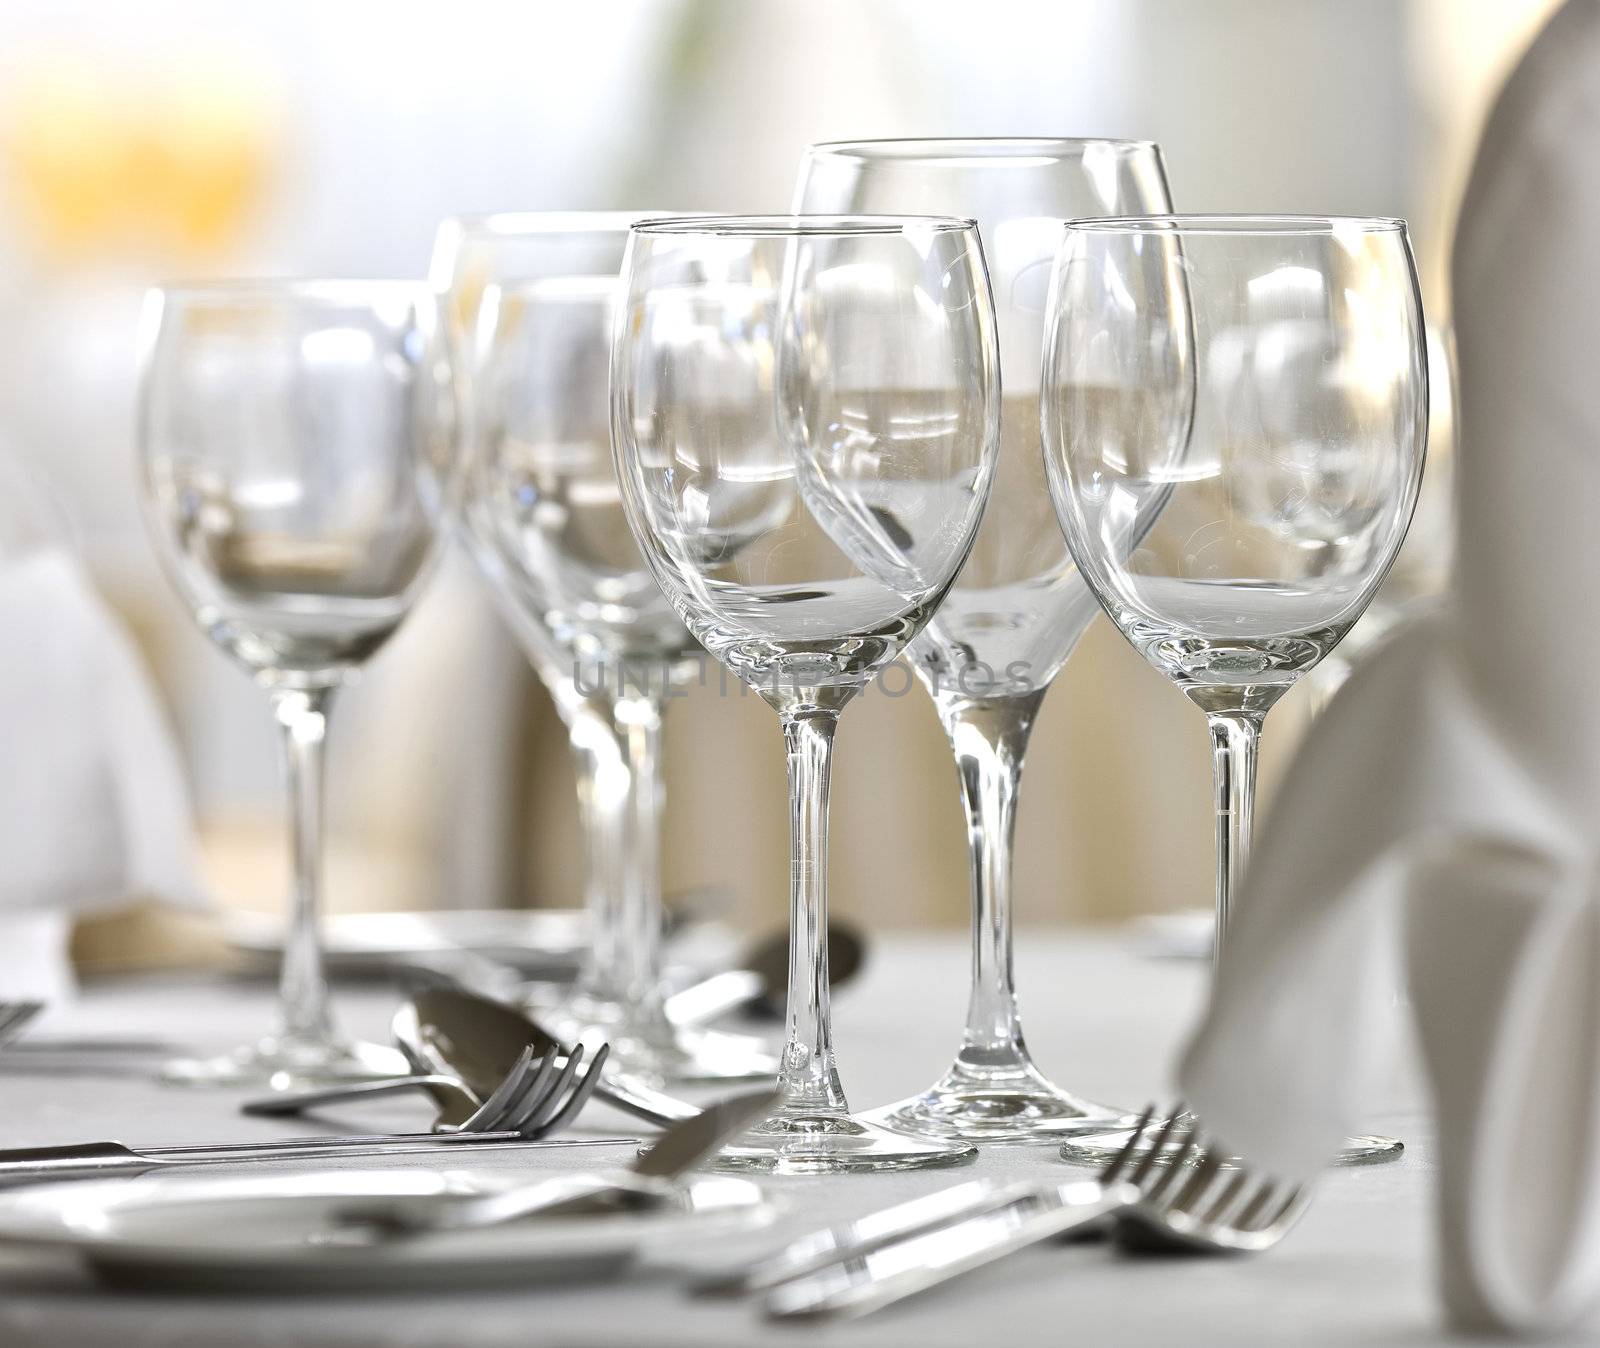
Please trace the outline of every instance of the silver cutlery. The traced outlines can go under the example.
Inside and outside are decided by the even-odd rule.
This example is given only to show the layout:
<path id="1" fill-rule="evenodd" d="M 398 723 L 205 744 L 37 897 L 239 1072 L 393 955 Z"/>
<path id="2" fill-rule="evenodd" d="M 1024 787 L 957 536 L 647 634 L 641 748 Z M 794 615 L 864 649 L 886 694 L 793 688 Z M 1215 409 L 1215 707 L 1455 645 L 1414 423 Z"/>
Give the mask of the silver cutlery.
<path id="1" fill-rule="evenodd" d="M 1195 1116 L 1176 1110 L 1146 1153 L 1135 1161 L 1140 1134 L 1150 1128 L 1148 1108 L 1130 1140 L 1101 1176 L 1127 1180 L 1141 1189 L 1140 1202 L 1119 1216 L 1116 1229 L 1118 1242 L 1128 1247 L 1186 1250 L 1202 1253 L 1255 1253 L 1277 1244 L 1297 1222 L 1310 1202 L 1311 1187 L 1262 1175 L 1217 1145 L 1208 1145 Z M 1152 1168 L 1160 1170 L 1159 1177 L 1151 1178 Z"/>
<path id="2" fill-rule="evenodd" d="M 447 1231 L 474 1230 L 545 1214 L 574 1212 L 609 1203 L 655 1205 L 676 1200 L 680 1193 L 674 1182 L 772 1110 L 780 1096 L 771 1090 L 735 1097 L 707 1107 L 692 1119 L 677 1123 L 627 1169 L 557 1176 L 498 1192 L 425 1203 L 391 1199 L 353 1204 L 339 1213 L 340 1235 L 346 1242 L 379 1241 Z"/>
<path id="3" fill-rule="evenodd" d="M 276 1093 L 244 1102 L 240 1112 L 257 1117 L 290 1117 L 314 1111 L 325 1106 L 348 1103 L 355 1104 L 371 1099 L 422 1091 L 439 1107 L 434 1129 L 441 1132 L 449 1125 L 463 1123 L 484 1106 L 484 1102 L 455 1077 L 442 1074 L 417 1074 L 370 1082 L 353 1083 L 342 1086 Z"/>
<path id="4" fill-rule="evenodd" d="M 441 1105 L 434 1132 L 514 1131 L 530 1135 L 555 1131 L 573 1118 L 593 1093 L 609 1053 L 609 1045 L 602 1045 L 580 1081 L 575 1078 L 585 1054 L 580 1045 L 564 1062 L 553 1052 L 536 1058 L 532 1046 L 526 1048 L 510 1072 L 482 1102 L 455 1079 L 441 1076 L 401 1078 L 298 1093 L 287 1099 L 281 1092 L 246 1102 L 240 1108 L 245 1114 L 260 1117 L 280 1117 L 297 1114 L 322 1104 L 386 1096 L 420 1086 Z"/>
<path id="5" fill-rule="evenodd" d="M 566 1053 L 566 1046 L 524 1012 L 460 988 L 422 987 L 396 1012 L 391 1032 L 407 1058 L 440 1073 L 456 1077 L 479 1096 L 493 1086 L 525 1047 L 533 1046 L 538 1053 Z M 594 1094 L 630 1114 L 661 1127 L 696 1117 L 702 1112 L 698 1106 L 666 1094 L 623 1073 L 614 1071 L 602 1075 Z"/>
<path id="6" fill-rule="evenodd" d="M 93 1037 L 52 1035 L 23 1038 L 23 1032 L 45 1008 L 45 1003 L 38 1001 L 0 1001 L 0 1048 L 5 1050 L 5 1064 L 23 1070 L 51 1070 L 58 1059 L 66 1067 L 80 1066 L 84 1058 L 159 1057 L 174 1056 L 186 1051 L 183 1047 L 165 1039 L 145 1037 L 97 1036 Z"/>
<path id="7" fill-rule="evenodd" d="M 441 1107 L 441 1116 L 478 1107 L 524 1050 L 531 1048 L 543 1055 L 567 1055 L 566 1047 L 522 1011 L 458 987 L 432 984 L 417 987 L 393 1017 L 392 1033 L 403 1054 L 419 1071 L 379 1083 L 383 1089 L 370 1089 L 367 1083 L 282 1093 L 250 1112 L 287 1116 L 315 1108 L 415 1089 L 427 1090 Z M 593 1094 L 628 1113 L 662 1128 L 697 1116 L 702 1112 L 697 1106 L 657 1090 L 625 1074 L 609 1070 L 598 1078 Z"/>
<path id="8" fill-rule="evenodd" d="M 671 1022 L 686 1026 L 704 1024 L 739 1009 L 773 1019 L 784 1015 L 787 992 L 789 946 L 787 932 L 765 937 L 744 951 L 736 967 L 713 974 L 665 998 L 664 1009 Z M 865 961 L 866 937 L 847 924 L 830 920 L 827 930 L 831 987 L 836 989 L 855 977 Z"/>
<path id="9" fill-rule="evenodd" d="M 307 1138 L 276 1141 L 133 1149 L 115 1141 L 0 1151 L 0 1183 L 133 1175 L 170 1165 L 229 1164 L 258 1160 L 303 1160 L 430 1153 L 462 1146 L 527 1146 L 542 1141 L 573 1118 L 594 1091 L 606 1054 L 604 1045 L 580 1076 L 581 1052 L 570 1056 L 558 1074 L 554 1055 L 536 1058 L 531 1048 L 519 1056 L 518 1063 L 470 1118 L 444 1133 Z M 566 1145 L 590 1145 L 588 1138 Z M 631 1139 L 606 1139 L 612 1143 Z"/>
<path id="10" fill-rule="evenodd" d="M 22 1033 L 28 1023 L 43 1011 L 44 1003 L 36 1001 L 21 1001 L 19 1002 L 0 1002 L 0 1047 L 6 1047 Z"/>
<path id="11" fill-rule="evenodd" d="M 1080 1180 L 1058 1185 L 1005 1191 L 997 1206 L 987 1203 L 977 1212 L 894 1239 L 869 1244 L 867 1248 L 771 1288 L 765 1303 L 766 1314 L 780 1318 L 829 1315 L 862 1315 L 896 1303 L 1039 1242 L 1098 1226 L 1139 1199 L 1139 1191 L 1129 1183 Z"/>
<path id="12" fill-rule="evenodd" d="M 930 1231 L 952 1221 L 973 1216 L 1009 1201 L 1014 1195 L 1038 1189 L 1033 1182 L 1004 1185 L 976 1179 L 940 1189 L 933 1193 L 795 1238 L 770 1255 L 712 1271 L 698 1271 L 692 1284 L 697 1293 L 738 1295 L 760 1292 L 850 1258 L 859 1258 L 874 1249 L 921 1232 Z"/>
<path id="13" fill-rule="evenodd" d="M 279 1142 L 135 1149 L 114 1141 L 0 1150 L 0 1187 L 16 1184 L 70 1180 L 132 1177 L 162 1168 L 211 1164 L 237 1164 L 261 1161 L 299 1161 L 455 1153 L 462 1149 L 492 1148 L 535 1149 L 629 1145 L 639 1140 L 628 1137 L 531 1139 L 515 1132 L 463 1133 L 445 1134 L 398 1134 L 352 1137 L 291 1139 Z"/>
<path id="14" fill-rule="evenodd" d="M 1282 1239 L 1309 1202 L 1309 1190 L 1254 1173 L 1223 1150 L 1205 1145 L 1190 1115 L 1169 1117 L 1153 1145 L 1141 1153 L 1140 1142 L 1151 1131 L 1152 1106 L 1141 1116 L 1124 1148 L 1091 1180 L 1048 1186 L 1013 1186 L 963 1198 L 949 1190 L 945 1213 L 938 1215 L 939 1203 L 907 1204 L 844 1228 L 804 1238 L 753 1270 L 753 1286 L 771 1286 L 770 1277 L 782 1274 L 783 1261 L 803 1271 L 772 1287 L 765 1304 L 769 1316 L 862 1315 L 893 1304 L 1035 1244 L 1112 1223 L 1120 1242 L 1139 1248 L 1181 1249 L 1213 1253 L 1242 1253 L 1264 1250 Z"/>

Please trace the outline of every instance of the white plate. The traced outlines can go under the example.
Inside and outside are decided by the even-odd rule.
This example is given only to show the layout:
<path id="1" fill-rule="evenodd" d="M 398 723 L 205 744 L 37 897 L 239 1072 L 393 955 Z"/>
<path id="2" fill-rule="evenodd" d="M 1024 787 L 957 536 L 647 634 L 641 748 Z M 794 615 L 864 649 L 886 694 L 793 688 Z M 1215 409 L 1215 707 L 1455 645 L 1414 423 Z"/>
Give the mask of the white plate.
<path id="1" fill-rule="evenodd" d="M 656 1245 L 678 1253 L 690 1241 L 721 1238 L 770 1223 L 774 1212 L 755 1184 L 734 1177 L 706 1176 L 688 1182 L 688 1210 L 605 1214 L 529 1220 L 476 1231 L 445 1233 L 371 1245 L 324 1244 L 316 1238 L 332 1229 L 331 1214 L 354 1198 L 393 1196 L 425 1201 L 431 1196 L 488 1192 L 539 1179 L 544 1172 L 390 1169 L 234 1178 L 167 1176 L 42 1186 L 0 1195 L 0 1242 L 72 1249 L 98 1277 L 112 1285 L 249 1292 L 517 1285 L 611 1273 Z"/>

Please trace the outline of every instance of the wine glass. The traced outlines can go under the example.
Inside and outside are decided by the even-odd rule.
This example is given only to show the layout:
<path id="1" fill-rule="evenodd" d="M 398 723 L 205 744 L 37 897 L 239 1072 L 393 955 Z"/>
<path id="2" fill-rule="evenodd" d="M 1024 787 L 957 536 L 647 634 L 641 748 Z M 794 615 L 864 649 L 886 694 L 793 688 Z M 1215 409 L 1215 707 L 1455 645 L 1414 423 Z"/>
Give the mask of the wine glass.
<path id="1" fill-rule="evenodd" d="M 443 382 L 434 362 L 432 304 L 424 286 L 397 282 L 250 282 L 171 287 L 152 292 L 146 312 L 139 421 L 141 492 L 147 526 L 167 575 L 206 635 L 247 670 L 268 697 L 284 745 L 293 843 L 294 903 L 281 969 L 278 1026 L 268 1037 L 215 1059 L 171 1064 L 168 1079 L 194 1083 L 289 1086 L 404 1073 L 406 1061 L 392 1049 L 347 1039 L 333 1025 L 317 925 L 321 906 L 323 744 L 331 702 L 400 625 L 423 586 L 437 552 L 433 521 L 451 487 Z"/>
<path id="2" fill-rule="evenodd" d="M 709 651 L 778 711 L 785 739 L 791 799 L 791 934 L 786 1045 L 779 1074 L 782 1106 L 721 1156 L 725 1167 L 815 1172 L 904 1168 L 960 1162 L 974 1153 L 965 1142 L 916 1136 L 849 1115 L 833 1057 L 825 939 L 828 781 L 834 731 L 841 711 L 924 628 L 970 550 L 993 475 L 998 435 L 998 365 L 993 310 L 976 225 L 951 218 L 798 216 L 642 221 L 631 232 L 611 366 L 614 438 L 628 517 L 652 570 L 684 621 Z"/>
<path id="3" fill-rule="evenodd" d="M 1455 530 L 1453 503 L 1457 429 L 1457 382 L 1452 331 L 1429 323 L 1427 331 L 1429 414 L 1426 470 L 1403 548 L 1365 613 L 1340 644 L 1308 677 L 1310 715 L 1320 715 L 1358 664 L 1389 641 L 1401 629 L 1443 604 L 1454 560 Z"/>
<path id="4" fill-rule="evenodd" d="M 1405 224 L 1399 220 L 1274 216 L 1166 216 L 1068 223 L 1051 280 L 1041 417 L 1051 494 L 1072 554 L 1102 607 L 1137 650 L 1205 713 L 1210 727 L 1215 779 L 1218 940 L 1250 842 L 1258 742 L 1265 715 L 1281 696 L 1330 652 L 1365 610 L 1402 545 L 1417 498 L 1427 437 L 1428 385 L 1423 316 Z M 1068 1142 L 1062 1155 L 1091 1163 L 1116 1144 L 1115 1135 Z M 1400 1150 L 1391 1139 L 1353 1139 L 1342 1160 L 1371 1160 Z"/>
<path id="5" fill-rule="evenodd" d="M 659 859 L 662 719 L 672 684 L 699 670 L 703 655 L 647 570 L 624 519 L 612 453 L 607 369 L 620 263 L 634 214 L 512 214 L 444 223 L 435 249 L 433 277 L 444 310 L 465 427 L 462 533 L 501 611 L 529 656 L 569 730 L 586 845 L 592 944 L 572 1001 L 547 1013 L 565 1036 L 606 1039 L 620 1064 L 664 1079 L 769 1077 L 777 1063 L 754 1039 L 672 1026 L 664 1013 L 661 972 L 662 913 Z"/>
<path id="6" fill-rule="evenodd" d="M 1171 206 L 1161 151 L 1153 142 L 1092 139 L 998 138 L 993 139 L 856 141 L 812 146 L 803 157 L 795 198 L 796 211 L 929 211 L 977 218 L 995 293 L 1003 387 L 1001 445 L 991 505 L 956 585 L 908 651 L 954 749 L 969 838 L 972 900 L 972 978 L 963 1040 L 948 1070 L 925 1092 L 872 1114 L 893 1126 L 979 1141 L 1050 1140 L 1133 1121 L 1123 1111 L 1090 1102 L 1049 1082 L 1033 1064 L 1022 1035 L 1012 970 L 1012 849 L 1019 784 L 1029 737 L 1047 691 L 1098 609 L 1067 551 L 1050 505 L 1038 435 L 1040 372 L 1047 284 L 1066 218 L 1168 211 Z"/>

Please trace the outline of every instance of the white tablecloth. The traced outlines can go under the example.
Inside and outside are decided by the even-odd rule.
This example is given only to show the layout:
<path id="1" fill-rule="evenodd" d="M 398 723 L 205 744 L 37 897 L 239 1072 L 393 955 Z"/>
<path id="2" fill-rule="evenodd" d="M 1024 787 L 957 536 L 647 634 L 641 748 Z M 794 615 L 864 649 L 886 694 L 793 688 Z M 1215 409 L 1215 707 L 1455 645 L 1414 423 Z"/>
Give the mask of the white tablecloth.
<path id="1" fill-rule="evenodd" d="M 666 1272 L 638 1272 L 625 1282 L 519 1292 L 251 1299 L 105 1292 L 70 1264 L 0 1253 L 0 1344 L 7 1348 L 164 1348 L 262 1345 L 474 1348 L 478 1345 L 740 1345 L 805 1342 L 875 1345 L 1219 1345 L 1417 1345 L 1450 1341 L 1439 1332 L 1432 1288 L 1427 1187 L 1430 1147 L 1416 1079 L 1400 1069 L 1369 1125 L 1404 1137 L 1409 1152 L 1399 1164 L 1335 1173 L 1293 1238 L 1268 1256 L 1247 1260 L 1133 1260 L 1092 1245 L 1035 1250 L 931 1295 L 856 1323 L 798 1328 L 765 1323 L 754 1304 L 689 1297 Z M 1125 935 L 1024 932 L 1018 938 L 1018 964 L 1028 1038 L 1041 1065 L 1074 1090 L 1130 1106 L 1165 1095 L 1168 1058 L 1198 1004 L 1204 966 L 1140 958 Z M 839 994 L 836 1012 L 842 1071 L 854 1105 L 875 1105 L 921 1088 L 941 1069 L 958 1036 L 966 983 L 965 941 L 944 935 L 884 938 L 859 982 Z M 304 1134 L 307 1127 L 244 1119 L 233 1110 L 237 1096 L 162 1088 L 139 1080 L 25 1076 L 9 1069 L 0 1074 L 0 1145 L 115 1138 L 134 1145 Z M 220 1046 L 264 1022 L 267 993 L 231 984 L 141 982 L 90 990 L 61 1029 L 199 1037 Z M 1058 1178 L 1068 1173 L 1051 1148 L 991 1148 L 973 1167 L 898 1175 L 774 1181 L 786 1229 L 801 1230 L 981 1173 Z M 394 994 L 353 988 L 340 998 L 352 1027 L 380 1034 Z M 353 1129 L 422 1125 L 420 1107 L 398 1103 L 350 1116 Z M 633 1132 L 625 1118 L 598 1107 L 584 1118 L 586 1130 Z M 482 1163 L 546 1168 L 573 1162 L 547 1151 Z M 613 1158 L 587 1150 L 583 1163 Z"/>

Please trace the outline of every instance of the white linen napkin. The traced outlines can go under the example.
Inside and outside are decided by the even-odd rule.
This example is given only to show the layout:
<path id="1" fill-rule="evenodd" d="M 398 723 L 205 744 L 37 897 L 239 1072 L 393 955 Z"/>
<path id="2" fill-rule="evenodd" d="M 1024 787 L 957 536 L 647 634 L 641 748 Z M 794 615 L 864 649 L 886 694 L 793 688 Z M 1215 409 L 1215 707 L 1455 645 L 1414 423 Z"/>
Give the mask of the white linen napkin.
<path id="1" fill-rule="evenodd" d="M 190 810 L 175 747 L 135 650 L 77 562 L 63 547 L 48 545 L 0 555 L 0 742 L 5 748 L 0 780 L 0 998 L 59 998 L 71 985 L 65 950 L 71 914 L 147 896 L 194 908 L 206 903 L 195 862 Z"/>
<path id="2" fill-rule="evenodd" d="M 1581 1314 L 1600 1296 L 1600 633 L 1600 367 L 1600 0 L 1568 0 L 1514 72 L 1488 122 L 1458 226 L 1452 276 L 1460 368 L 1459 559 L 1451 609 L 1407 630 L 1357 671 L 1310 733 L 1263 828 L 1228 933 L 1208 1012 L 1180 1067 L 1185 1097 L 1213 1130 L 1250 1159 L 1288 1174 L 1309 1174 L 1358 1123 L 1383 1002 L 1382 965 L 1401 955 L 1438 1115 L 1440 1281 L 1449 1313 L 1460 1325 L 1515 1330 L 1554 1329 Z"/>

